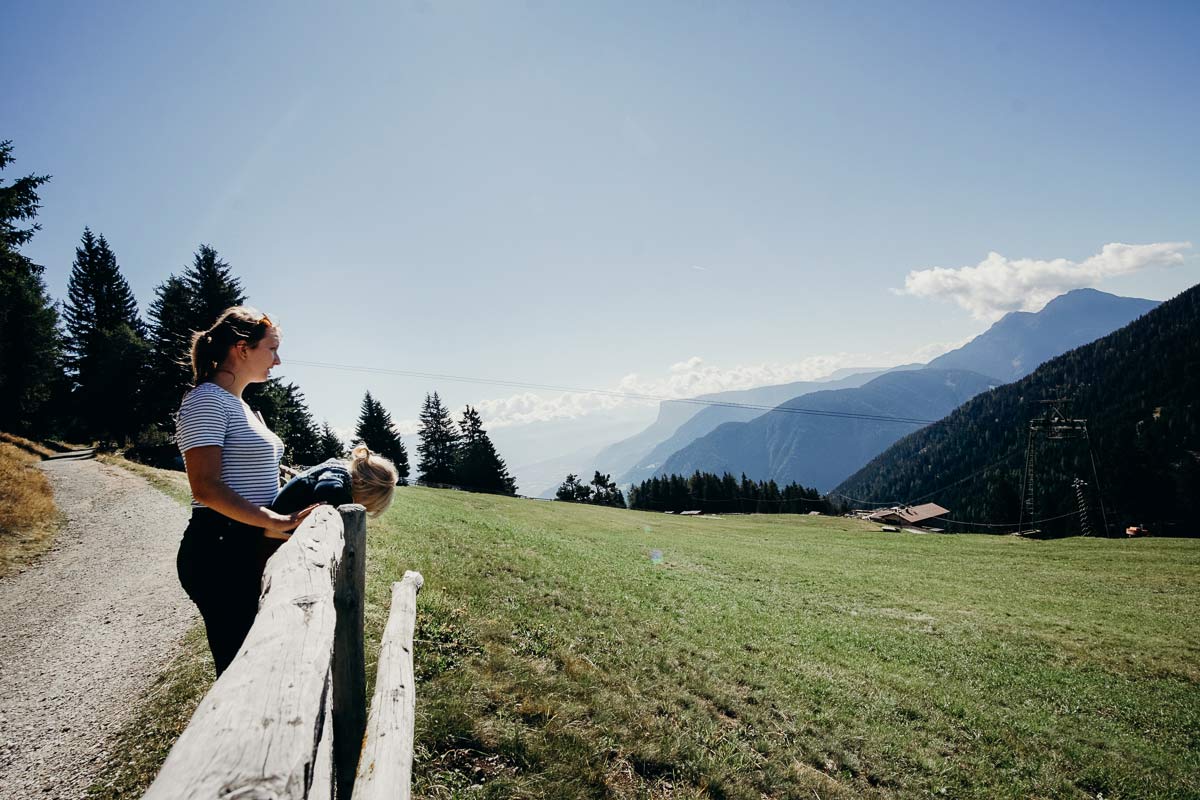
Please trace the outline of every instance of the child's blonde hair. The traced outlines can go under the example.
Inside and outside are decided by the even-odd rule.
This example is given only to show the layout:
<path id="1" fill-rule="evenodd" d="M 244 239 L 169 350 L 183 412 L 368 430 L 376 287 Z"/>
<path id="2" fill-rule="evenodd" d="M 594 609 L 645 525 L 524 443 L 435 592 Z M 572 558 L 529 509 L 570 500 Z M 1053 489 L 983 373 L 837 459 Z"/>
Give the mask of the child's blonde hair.
<path id="1" fill-rule="evenodd" d="M 372 517 L 380 515 L 390 506 L 399 476 L 397 469 L 390 460 L 378 454 L 373 453 L 363 444 L 354 447 L 351 454 L 350 468 L 352 496 L 355 502 L 362 505 Z"/>

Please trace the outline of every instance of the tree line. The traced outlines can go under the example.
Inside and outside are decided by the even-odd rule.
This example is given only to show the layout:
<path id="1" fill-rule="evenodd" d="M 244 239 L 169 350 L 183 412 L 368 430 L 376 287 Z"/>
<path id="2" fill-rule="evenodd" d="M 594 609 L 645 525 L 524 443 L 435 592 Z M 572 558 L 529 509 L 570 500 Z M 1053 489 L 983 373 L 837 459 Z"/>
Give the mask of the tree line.
<path id="1" fill-rule="evenodd" d="M 689 477 L 676 474 L 652 477 L 629 489 L 629 508 L 642 510 L 675 512 L 697 510 L 707 513 L 780 513 L 803 514 L 811 512 L 831 513 L 830 503 L 815 488 L 808 488 L 794 482 L 780 488 L 774 480 L 754 481 L 742 474 L 740 480 L 728 472 L 718 475 L 697 470 Z"/>
<path id="2" fill-rule="evenodd" d="M 20 252 L 38 230 L 39 189 L 50 176 L 30 174 L 8 183 L 0 177 L 0 429 L 41 438 L 60 438 L 129 447 L 130 456 L 165 466 L 175 466 L 174 417 L 183 395 L 191 388 L 190 341 L 193 332 L 209 328 L 225 308 L 247 303 L 247 293 L 230 266 L 211 245 L 201 244 L 191 263 L 156 287 L 144 321 L 107 237 L 85 228 L 75 252 L 65 301 L 60 305 L 50 297 L 42 276 L 45 269 Z M 513 495 L 517 487 L 487 435 L 478 412 L 468 405 L 457 426 L 435 392 L 427 396 L 421 413 L 419 481 Z M 247 388 L 245 400 L 283 440 L 288 464 L 307 465 L 346 455 L 346 444 L 326 421 L 318 427 L 297 384 L 273 379 Z M 363 398 L 353 440 L 393 460 L 404 483 L 410 475 L 408 454 L 388 411 L 368 390 Z M 0 142 L 0 174 L 13 162 L 11 141 Z"/>
<path id="3" fill-rule="evenodd" d="M 556 492 L 556 499 L 561 501 L 582 503 L 623 508 L 627 507 L 625 498 L 621 490 L 609 475 L 595 471 L 593 479 L 590 483 L 585 483 L 574 473 L 568 474 Z"/>

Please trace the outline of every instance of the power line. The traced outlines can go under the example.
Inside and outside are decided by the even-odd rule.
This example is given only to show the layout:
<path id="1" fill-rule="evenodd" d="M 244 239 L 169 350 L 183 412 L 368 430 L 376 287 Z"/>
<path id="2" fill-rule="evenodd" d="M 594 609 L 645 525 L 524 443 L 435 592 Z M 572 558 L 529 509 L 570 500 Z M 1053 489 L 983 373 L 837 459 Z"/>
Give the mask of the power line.
<path id="1" fill-rule="evenodd" d="M 498 379 L 491 379 L 436 373 L 290 359 L 288 363 L 295 365 L 337 370 L 470 383 L 578 394 L 593 394 L 610 397 L 659 402 L 674 402 L 705 406 L 722 407 L 765 412 L 772 411 L 836 418 L 918 425 L 933 424 L 936 420 L 907 417 L 815 409 L 781 405 L 777 406 L 695 398 L 672 398 L 648 394 L 562 386 Z"/>
<path id="2" fill-rule="evenodd" d="M 1063 519 L 1069 517 L 1076 516 L 1080 514 L 1078 510 L 1052 517 L 1032 520 L 1025 520 L 1024 522 L 996 523 L 982 523 L 940 518 L 937 522 L 945 522 L 963 525 L 986 527 L 1018 527 L 1023 524 L 1033 525 Z"/>

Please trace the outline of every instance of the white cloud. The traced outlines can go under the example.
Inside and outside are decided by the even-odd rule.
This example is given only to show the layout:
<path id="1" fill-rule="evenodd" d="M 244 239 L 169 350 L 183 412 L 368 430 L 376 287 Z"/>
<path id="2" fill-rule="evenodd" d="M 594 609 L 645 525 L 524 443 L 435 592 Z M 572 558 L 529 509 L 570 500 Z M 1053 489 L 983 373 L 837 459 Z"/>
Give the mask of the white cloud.
<path id="1" fill-rule="evenodd" d="M 1105 244 L 1099 253 L 1079 262 L 1061 258 L 1049 260 L 1027 259 L 1009 259 L 993 251 L 980 264 L 953 269 L 937 267 L 908 272 L 901 294 L 948 299 L 969 310 L 976 319 L 994 320 L 1011 311 L 1037 311 L 1058 295 L 1070 290 L 1093 286 L 1107 278 L 1128 274 L 1154 266 L 1175 266 L 1184 262 L 1183 251 L 1191 247 L 1191 242 L 1166 242 L 1141 245 L 1115 243 Z"/>
<path id="2" fill-rule="evenodd" d="M 924 362 L 963 344 L 956 342 L 927 345 L 913 351 L 900 353 L 839 353 L 813 356 L 789 363 L 765 363 L 721 367 L 705 363 L 703 359 L 696 356 L 669 366 L 664 376 L 644 377 L 635 373 L 623 376 L 611 390 L 545 395 L 529 392 L 478 402 L 475 406 L 491 429 L 559 419 L 572 419 L 632 405 L 655 405 L 661 400 L 687 398 L 723 391 L 738 390 L 822 378 L 839 369 L 850 367 L 885 367 L 903 363 Z M 403 432 L 410 432 L 408 420 L 397 424 Z M 411 430 L 415 431 L 415 421 L 411 421 Z"/>

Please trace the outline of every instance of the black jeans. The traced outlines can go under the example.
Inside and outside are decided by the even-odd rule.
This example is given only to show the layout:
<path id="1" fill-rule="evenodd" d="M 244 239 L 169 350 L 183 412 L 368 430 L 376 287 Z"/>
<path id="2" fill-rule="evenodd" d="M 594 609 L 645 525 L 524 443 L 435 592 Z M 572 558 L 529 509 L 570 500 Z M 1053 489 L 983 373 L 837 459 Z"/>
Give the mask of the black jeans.
<path id="1" fill-rule="evenodd" d="M 193 509 L 192 517 L 184 534 L 177 557 L 177 569 L 182 586 L 202 614 L 218 677 L 229 666 L 250 630 L 257 612 L 264 566 L 267 559 L 278 543 L 264 538 L 262 529 L 237 522 L 209 509 Z"/>

